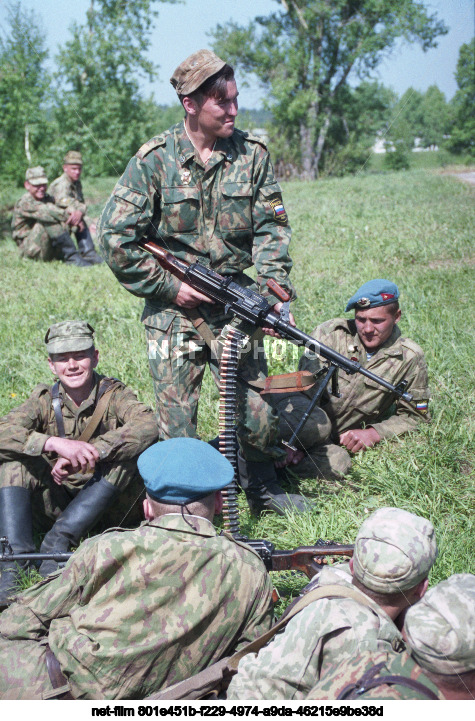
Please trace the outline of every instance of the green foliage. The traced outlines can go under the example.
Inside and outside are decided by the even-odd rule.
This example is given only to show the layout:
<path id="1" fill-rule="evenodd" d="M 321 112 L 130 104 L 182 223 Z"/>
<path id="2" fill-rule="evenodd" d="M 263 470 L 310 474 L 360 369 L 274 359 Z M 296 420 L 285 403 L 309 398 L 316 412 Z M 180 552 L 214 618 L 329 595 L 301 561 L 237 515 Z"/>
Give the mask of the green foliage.
<path id="1" fill-rule="evenodd" d="M 45 49 L 45 34 L 34 12 L 23 11 L 19 2 L 8 6 L 8 33 L 0 39 L 0 172 L 3 178 L 7 178 L 18 184 L 23 183 L 25 170 L 28 166 L 38 164 L 41 160 L 41 147 L 47 134 L 45 105 L 50 79 L 43 66 L 49 52 Z M 27 133 L 32 161 L 28 160 L 25 150 L 25 137 Z"/>
<path id="2" fill-rule="evenodd" d="M 475 38 L 469 43 L 462 45 L 459 52 L 456 74 L 458 89 L 453 99 L 454 123 L 448 145 L 453 152 L 460 153 L 464 152 L 475 158 L 475 117 L 474 113 L 475 103 Z"/>
<path id="3" fill-rule="evenodd" d="M 300 7 L 297 3 L 280 2 L 282 9 L 266 17 L 258 17 L 246 27 L 231 22 L 224 26 L 220 25 L 212 32 L 216 52 L 224 56 L 245 74 L 254 73 L 268 90 L 269 104 L 277 126 L 296 156 L 298 146 L 303 178 L 310 179 L 318 175 L 324 150 L 329 143 L 329 132 L 333 118 L 339 115 L 350 72 L 362 78 L 368 76 L 393 46 L 398 38 L 420 42 L 424 50 L 436 46 L 436 37 L 447 32 L 447 27 L 433 15 L 429 15 L 423 2 L 412 0 L 402 0 L 397 3 L 386 0 L 364 0 L 356 3 L 349 0 L 336 0 L 330 3 L 311 0 Z"/>
<path id="4" fill-rule="evenodd" d="M 473 315 L 474 258 L 473 253 L 474 189 L 453 178 L 432 172 L 410 170 L 405 173 L 368 174 L 309 183 L 284 183 L 285 204 L 293 229 L 292 254 L 294 262 L 292 276 L 299 295 L 294 311 L 298 326 L 308 333 L 321 321 L 342 315 L 345 302 L 365 279 L 388 276 L 400 286 L 402 311 L 401 330 L 424 348 L 429 368 L 432 422 L 416 432 L 382 444 L 354 457 L 353 466 L 345 482 L 326 483 L 309 479 L 298 484 L 291 476 L 282 482 L 290 492 L 299 489 L 316 501 L 317 510 L 301 515 L 250 517 L 243 495 L 239 499 L 241 528 L 249 537 L 270 539 L 279 549 L 311 544 L 320 537 L 349 543 L 368 512 L 384 505 L 396 505 L 430 518 L 436 527 L 440 553 L 430 579 L 432 584 L 456 572 L 475 572 L 473 512 L 474 436 L 474 373 L 475 337 Z M 86 318 L 96 328 L 100 359 L 99 369 L 126 381 L 145 403 L 155 404 L 140 321 L 142 301 L 127 293 L 104 265 L 82 270 L 56 262 L 43 264 L 20 259 L 10 238 L 0 244 L 3 271 L 0 284 L 5 309 L 0 319 L 0 332 L 4 341 L 0 367 L 0 415 L 25 400 L 37 382 L 49 382 L 52 377 L 46 363 L 43 338 L 47 325 L 67 318 Z M 200 399 L 199 431 L 204 439 L 215 437 L 218 426 L 218 393 L 208 373 Z M 295 370 L 299 349 L 288 344 L 284 354 L 271 339 L 268 343 L 270 373 Z M 99 213 L 113 187 L 114 178 L 86 179 L 85 192 L 93 214 Z M 274 582 L 284 594 L 294 594 L 307 581 L 302 575 L 275 574 Z M 3 192 L 2 202 L 11 209 L 17 191 Z M 436 157 L 437 152 L 418 155 Z"/>

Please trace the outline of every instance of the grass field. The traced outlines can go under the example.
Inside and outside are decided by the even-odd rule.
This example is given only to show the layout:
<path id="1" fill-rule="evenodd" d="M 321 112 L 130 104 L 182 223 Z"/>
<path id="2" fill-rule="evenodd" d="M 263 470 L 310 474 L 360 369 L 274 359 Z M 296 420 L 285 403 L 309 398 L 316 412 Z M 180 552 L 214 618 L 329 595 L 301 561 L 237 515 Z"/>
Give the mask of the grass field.
<path id="1" fill-rule="evenodd" d="M 280 549 L 310 544 L 319 537 L 350 543 L 365 516 L 379 506 L 395 505 L 429 517 L 436 527 L 440 553 L 431 576 L 432 584 L 455 572 L 475 571 L 475 550 L 473 517 L 474 441 L 474 252 L 475 190 L 453 177 L 422 169 L 404 172 L 360 175 L 315 183 L 289 183 L 283 185 L 285 205 L 293 228 L 292 256 L 295 262 L 292 277 L 299 294 L 294 310 L 298 326 L 309 333 L 319 322 L 341 314 L 347 299 L 363 281 L 377 277 L 387 277 L 400 285 L 403 314 L 400 330 L 424 347 L 430 372 L 432 424 L 411 435 L 381 445 L 355 457 L 353 467 L 345 483 L 329 485 L 310 480 L 301 483 L 303 491 L 318 501 L 318 511 L 281 518 L 272 513 L 258 520 L 250 517 L 241 498 L 242 529 L 251 537 L 272 540 Z M 36 383 L 50 381 L 43 340 L 47 326 L 68 318 L 85 318 L 95 327 L 101 356 L 100 369 L 110 375 L 119 377 L 136 390 L 142 401 L 154 404 L 145 351 L 145 338 L 139 321 L 142 302 L 122 289 L 105 265 L 84 270 L 58 263 L 42 264 L 21 260 L 5 226 L 11 206 L 21 191 L 1 193 L 4 236 L 0 244 L 3 269 L 0 284 L 3 303 L 0 325 L 3 348 L 1 356 L 0 415 L 25 400 Z M 205 440 L 217 434 L 217 391 L 206 377 L 200 404 L 199 430 Z M 84 183 L 91 215 L 98 215 L 114 183 L 111 178 Z M 287 345 L 284 353 L 271 342 L 268 346 L 272 373 L 294 370 L 298 361 L 297 348 Z M 287 591 L 304 583 L 298 576 L 279 579 L 279 585 Z"/>

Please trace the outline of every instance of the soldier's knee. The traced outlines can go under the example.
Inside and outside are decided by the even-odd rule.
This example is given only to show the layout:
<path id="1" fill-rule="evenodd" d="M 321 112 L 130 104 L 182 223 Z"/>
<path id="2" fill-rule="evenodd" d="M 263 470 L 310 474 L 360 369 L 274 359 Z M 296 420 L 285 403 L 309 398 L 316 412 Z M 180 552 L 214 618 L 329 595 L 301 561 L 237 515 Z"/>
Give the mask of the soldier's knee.
<path id="1" fill-rule="evenodd" d="M 310 402 L 309 398 L 301 393 L 292 393 L 294 394 L 277 395 L 273 403 L 279 414 L 279 432 L 282 439 L 288 441 L 298 426 Z M 331 430 L 331 424 L 327 415 L 319 406 L 315 406 L 312 411 L 303 428 L 299 433 L 295 445 L 302 450 L 307 450 L 313 446 L 325 443 L 329 437 Z"/>

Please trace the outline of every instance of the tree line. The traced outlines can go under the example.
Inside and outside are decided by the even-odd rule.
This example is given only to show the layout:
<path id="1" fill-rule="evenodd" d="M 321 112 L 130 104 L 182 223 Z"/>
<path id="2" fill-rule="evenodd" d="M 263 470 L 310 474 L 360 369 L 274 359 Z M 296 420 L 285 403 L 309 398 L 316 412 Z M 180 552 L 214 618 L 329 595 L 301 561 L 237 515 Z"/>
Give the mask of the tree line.
<path id="1" fill-rule="evenodd" d="M 410 89 L 401 97 L 371 78 L 371 74 L 400 38 L 420 43 L 425 50 L 433 47 L 448 28 L 418 0 L 413 0 L 287 0 L 275 0 L 279 8 L 269 16 L 257 18 L 245 28 L 231 22 L 211 30 L 211 47 L 237 69 L 241 82 L 257 77 L 265 91 L 264 109 L 242 113 L 240 128 L 265 124 L 273 157 L 280 176 L 313 179 L 324 173 L 339 175 L 364 166 L 376 137 L 384 138 L 396 165 L 418 137 L 422 146 L 446 147 L 453 152 L 475 156 L 473 104 L 475 100 L 474 41 L 461 46 L 456 74 L 458 91 L 449 103 L 435 85 L 423 93 Z M 158 72 L 148 58 L 150 32 L 157 18 L 157 2 L 175 2 L 171 0 L 91 0 L 84 24 L 73 22 L 68 31 L 69 35 L 55 57 L 53 71 L 46 66 L 49 58 L 42 21 L 33 11 L 24 10 L 18 1 L 8 7 L 8 24 L 0 38 L 0 176 L 21 185 L 27 165 L 42 164 L 52 177 L 60 170 L 62 157 L 67 149 L 82 150 L 89 176 L 118 175 L 143 142 L 183 118 L 181 106 L 161 107 L 152 97 L 144 98 L 140 92 L 140 79 L 154 80 Z"/>

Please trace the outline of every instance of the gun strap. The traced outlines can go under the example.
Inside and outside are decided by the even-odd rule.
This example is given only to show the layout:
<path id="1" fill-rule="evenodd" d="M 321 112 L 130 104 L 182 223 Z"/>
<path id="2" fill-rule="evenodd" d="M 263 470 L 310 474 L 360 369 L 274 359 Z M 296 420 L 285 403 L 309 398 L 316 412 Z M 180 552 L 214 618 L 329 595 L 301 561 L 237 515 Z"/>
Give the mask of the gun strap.
<path id="1" fill-rule="evenodd" d="M 110 403 L 112 392 L 122 384 L 117 379 L 106 379 L 101 384 L 99 391 L 99 398 L 92 416 L 77 440 L 87 442 L 89 441 L 104 415 Z M 59 391 L 59 382 L 56 382 L 51 388 L 52 404 L 54 413 L 59 437 L 64 438 L 66 437 L 64 422 L 62 414 L 62 400 Z"/>
<path id="2" fill-rule="evenodd" d="M 184 309 L 186 314 L 199 334 L 200 334 L 203 339 L 208 347 L 213 348 L 213 344 L 215 344 L 217 339 L 214 335 L 209 326 L 199 312 L 197 308 L 190 308 L 188 309 Z"/>
<path id="3" fill-rule="evenodd" d="M 63 417 L 61 407 L 62 403 L 61 398 L 59 392 L 59 382 L 55 382 L 51 389 L 52 403 L 58 434 L 59 437 L 64 438 L 66 437 Z"/>
<path id="4" fill-rule="evenodd" d="M 316 382 L 314 375 L 309 371 L 297 371 L 289 373 L 270 376 L 263 380 L 257 380 L 247 381 L 250 386 L 260 390 L 261 395 L 270 394 L 300 392 L 308 390 L 314 386 Z"/>
<path id="5" fill-rule="evenodd" d="M 376 604 L 358 589 L 338 584 L 331 584 L 316 588 L 299 599 L 288 615 L 283 618 L 268 631 L 247 645 L 238 652 L 213 664 L 209 667 L 191 677 L 173 685 L 148 697 L 148 699 L 161 700 L 199 699 L 213 691 L 219 690 L 222 683 L 228 682 L 237 671 L 239 661 L 246 655 L 250 653 L 256 653 L 262 648 L 281 630 L 285 627 L 291 618 L 313 602 L 325 598 L 349 598 L 370 608 L 376 614 Z"/>

